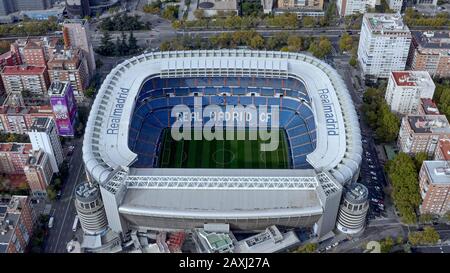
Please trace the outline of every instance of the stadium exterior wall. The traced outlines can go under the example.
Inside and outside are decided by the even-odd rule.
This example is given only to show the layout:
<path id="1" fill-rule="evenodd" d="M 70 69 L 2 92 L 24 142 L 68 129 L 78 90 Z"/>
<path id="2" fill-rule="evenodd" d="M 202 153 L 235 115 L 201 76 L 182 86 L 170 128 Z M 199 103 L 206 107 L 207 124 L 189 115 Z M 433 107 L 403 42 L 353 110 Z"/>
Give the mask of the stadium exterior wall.
<path id="1" fill-rule="evenodd" d="M 140 55 L 125 61 L 112 70 L 103 83 L 94 102 L 87 124 L 83 146 L 83 159 L 87 170 L 91 177 L 100 184 L 110 227 L 115 231 L 122 232 L 128 230 L 127 221 L 138 227 L 148 227 L 152 224 L 131 215 L 138 213 L 127 206 L 128 189 L 135 187 L 133 191 L 142 186 L 142 194 L 146 191 L 157 191 L 159 187 L 171 188 L 175 191 L 181 191 L 194 185 L 199 189 L 210 187 L 209 183 L 226 180 L 225 176 L 218 176 L 203 184 L 195 183 L 175 184 L 170 182 L 171 176 L 179 180 L 180 176 L 172 176 L 171 170 L 160 170 L 169 182 L 152 184 L 145 181 L 139 181 L 139 177 L 133 175 L 133 169 L 129 167 L 137 157 L 128 147 L 128 131 L 137 95 L 145 79 L 152 75 L 158 75 L 163 78 L 173 77 L 220 76 L 246 76 L 284 78 L 295 77 L 304 83 L 311 99 L 317 127 L 317 149 L 307 156 L 307 161 L 314 167 L 317 199 L 322 208 L 317 221 L 319 234 L 324 234 L 334 227 L 342 189 L 341 185 L 357 180 L 362 151 L 359 123 L 351 98 L 343 81 L 334 69 L 318 59 L 298 53 L 240 50 L 207 50 L 198 51 L 157 52 Z M 255 176 L 255 182 L 247 187 L 257 185 L 268 190 L 279 187 L 289 190 L 288 182 L 281 182 L 274 186 L 270 183 L 261 184 Z M 120 122 L 113 123 L 110 118 L 120 103 Z M 242 188 L 225 185 L 227 189 L 218 187 L 217 190 L 225 194 L 227 190 L 237 190 Z M 219 216 L 221 212 L 216 210 L 209 219 L 214 222 L 214 215 Z M 278 218 L 270 217 L 270 224 L 277 224 Z M 180 213 L 180 218 L 189 218 L 181 215 L 181 211 L 173 210 L 172 214 Z M 244 177 L 249 173 L 245 170 L 239 170 Z M 244 228 L 259 228 L 255 225 L 249 225 Z M 196 171 L 198 176 L 206 175 L 201 171 Z M 258 211 L 253 211 L 253 217 L 258 217 Z M 306 218 L 298 221 L 307 222 Z M 251 199 L 251 192 L 247 198 Z"/>

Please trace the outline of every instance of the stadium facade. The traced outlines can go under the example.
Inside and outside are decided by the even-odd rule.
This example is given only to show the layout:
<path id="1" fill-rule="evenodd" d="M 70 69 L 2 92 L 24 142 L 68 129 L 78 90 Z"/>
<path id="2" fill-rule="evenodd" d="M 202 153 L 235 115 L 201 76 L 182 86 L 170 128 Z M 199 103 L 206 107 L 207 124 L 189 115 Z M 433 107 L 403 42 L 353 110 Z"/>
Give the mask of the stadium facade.
<path id="1" fill-rule="evenodd" d="M 352 100 L 342 79 L 331 66 L 313 57 L 297 53 L 242 50 L 205 50 L 194 51 L 153 52 L 134 57 L 118 65 L 106 78 L 97 95 L 88 120 L 83 146 L 83 158 L 89 177 L 99 183 L 109 225 L 112 230 L 124 235 L 131 230 L 161 229 L 166 230 L 189 229 L 208 223 L 228 223 L 232 229 L 262 230 L 271 225 L 291 227 L 312 227 L 318 236 L 322 236 L 334 229 L 343 185 L 356 181 L 359 174 L 362 150 L 359 124 Z M 158 168 L 161 131 L 173 124 L 174 118 L 170 116 L 170 108 L 179 102 L 191 107 L 194 97 L 200 97 L 203 106 L 210 104 L 280 105 L 280 122 L 289 139 L 290 169 L 256 169 Z"/>

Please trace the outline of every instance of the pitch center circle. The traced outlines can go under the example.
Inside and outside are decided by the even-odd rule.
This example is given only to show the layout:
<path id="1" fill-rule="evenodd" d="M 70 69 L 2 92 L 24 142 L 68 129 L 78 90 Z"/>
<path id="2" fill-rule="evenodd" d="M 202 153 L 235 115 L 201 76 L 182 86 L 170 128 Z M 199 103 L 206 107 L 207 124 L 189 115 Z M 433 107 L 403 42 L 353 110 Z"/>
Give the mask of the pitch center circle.
<path id="1" fill-rule="evenodd" d="M 216 164 L 221 165 L 225 165 L 229 164 L 235 160 L 235 153 L 228 149 L 218 149 L 217 151 L 213 153 L 213 159 Z M 219 161 L 218 158 L 221 159 L 223 159 L 223 161 Z M 225 160 L 228 158 L 230 160 Z"/>

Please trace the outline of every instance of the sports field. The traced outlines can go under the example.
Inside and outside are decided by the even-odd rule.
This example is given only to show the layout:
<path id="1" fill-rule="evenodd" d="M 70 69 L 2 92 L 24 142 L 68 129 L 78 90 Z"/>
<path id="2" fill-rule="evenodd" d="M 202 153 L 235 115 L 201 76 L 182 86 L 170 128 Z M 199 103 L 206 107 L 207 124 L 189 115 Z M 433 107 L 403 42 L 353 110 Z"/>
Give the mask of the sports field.
<path id="1" fill-rule="evenodd" d="M 275 151 L 265 152 L 261 152 L 260 147 L 260 143 L 267 143 L 270 141 L 255 140 L 249 140 L 247 131 L 245 140 L 237 140 L 237 132 L 235 132 L 235 140 L 185 140 L 175 141 L 171 136 L 169 127 L 163 131 L 162 144 L 160 163 L 160 168 L 230 168 L 277 169 L 289 168 L 289 155 L 287 142 L 284 130 L 279 130 L 279 143 L 278 147 Z"/>

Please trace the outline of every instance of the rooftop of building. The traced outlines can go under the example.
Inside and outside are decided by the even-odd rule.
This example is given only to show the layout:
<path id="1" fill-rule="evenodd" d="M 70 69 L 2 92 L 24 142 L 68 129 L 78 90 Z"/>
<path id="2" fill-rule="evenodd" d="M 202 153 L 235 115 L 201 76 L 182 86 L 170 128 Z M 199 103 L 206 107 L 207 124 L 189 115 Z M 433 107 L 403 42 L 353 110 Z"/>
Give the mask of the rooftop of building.
<path id="1" fill-rule="evenodd" d="M 345 194 L 345 198 L 349 201 L 356 204 L 358 203 L 362 203 L 366 201 L 368 197 L 368 189 L 364 185 L 357 183 L 353 183 L 353 184 L 349 186 Z"/>
<path id="2" fill-rule="evenodd" d="M 372 13 L 364 13 L 364 17 L 367 21 L 372 32 L 379 32 L 383 34 L 403 32 L 408 33 L 410 32 L 408 26 L 404 23 L 401 15 L 399 14 Z"/>
<path id="3" fill-rule="evenodd" d="M 63 96 L 70 85 L 69 86 L 69 82 L 59 81 L 53 81 L 50 86 L 48 90 L 48 95 L 51 96 Z"/>
<path id="4" fill-rule="evenodd" d="M 45 155 L 44 151 L 40 149 L 38 150 L 32 150 L 30 153 L 26 164 L 29 166 L 37 166 L 41 165 L 41 163 Z"/>
<path id="5" fill-rule="evenodd" d="M 447 119 L 445 115 L 409 115 L 411 116 L 403 117 L 408 119 L 409 124 L 412 130 L 416 133 L 445 133 L 450 134 L 450 127 Z"/>
<path id="6" fill-rule="evenodd" d="M 450 184 L 450 167 L 448 161 L 437 160 L 439 161 L 433 160 L 435 161 L 424 161 L 423 164 L 426 169 L 428 174 L 429 174 L 430 182 L 433 184 Z"/>
<path id="7" fill-rule="evenodd" d="M 424 31 L 426 32 L 418 31 L 412 31 L 411 33 L 414 40 L 421 48 L 430 49 L 446 49 L 450 50 L 450 31 L 448 30 L 440 30 L 438 31 Z"/>
<path id="8" fill-rule="evenodd" d="M 237 0 L 199 0 L 198 7 L 205 10 L 237 10 L 238 7 Z"/>
<path id="9" fill-rule="evenodd" d="M 19 65 L 15 66 L 7 66 L 3 68 L 2 74 L 7 75 L 33 75 L 45 73 L 46 67 L 34 66 L 22 65 Z"/>
<path id="10" fill-rule="evenodd" d="M 432 99 L 422 98 L 421 101 L 420 106 L 423 110 L 424 113 L 428 115 L 440 115 L 439 109 L 438 109 L 436 104 L 435 103 Z"/>
<path id="11" fill-rule="evenodd" d="M 440 139 L 439 142 L 438 148 L 440 151 L 442 155 L 444 160 L 450 161 L 450 139 Z"/>
<path id="12" fill-rule="evenodd" d="M 397 86 L 417 86 L 425 88 L 435 88 L 435 85 L 431 77 L 427 71 L 393 71 L 392 74 L 393 77 Z"/>
<path id="13" fill-rule="evenodd" d="M 82 202 L 90 202 L 96 200 L 99 194 L 99 190 L 95 185 L 88 182 L 83 182 L 77 186 L 75 191 L 77 200 L 81 201 Z"/>
<path id="14" fill-rule="evenodd" d="M 51 120 L 51 118 L 47 117 L 39 117 L 35 119 L 32 125 L 31 130 L 40 132 L 44 132 L 48 130 L 47 129 Z"/>
<path id="15" fill-rule="evenodd" d="M 46 113 L 50 114 L 52 113 L 52 109 L 50 105 L 34 106 L 16 106 L 2 105 L 4 106 L 0 106 L 0 114 L 12 114 L 10 115 L 19 114 L 23 114 Z"/>
<path id="16" fill-rule="evenodd" d="M 32 149 L 32 145 L 29 143 L 0 143 L 0 152 L 9 152 L 14 153 L 29 154 L 29 153 Z"/>
<path id="17" fill-rule="evenodd" d="M 0 253 L 5 253 L 8 245 L 13 235 L 15 226 L 20 218 L 21 210 L 22 209 L 21 205 L 22 205 L 20 201 L 28 198 L 25 196 L 13 196 L 9 198 L 0 198 Z"/>
<path id="18" fill-rule="evenodd" d="M 85 25 L 88 21 L 85 19 L 68 19 L 64 20 L 64 25 L 67 24 L 78 24 Z"/>

